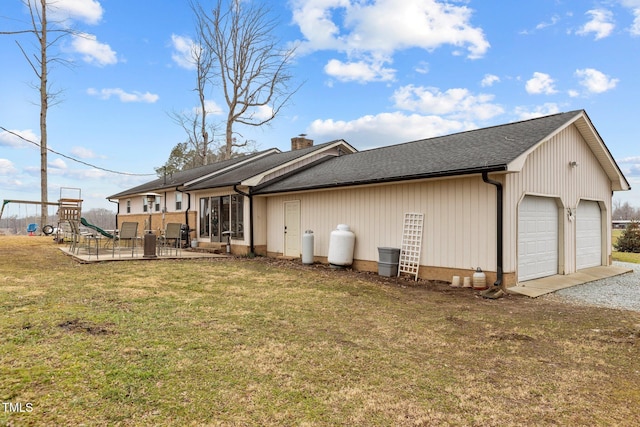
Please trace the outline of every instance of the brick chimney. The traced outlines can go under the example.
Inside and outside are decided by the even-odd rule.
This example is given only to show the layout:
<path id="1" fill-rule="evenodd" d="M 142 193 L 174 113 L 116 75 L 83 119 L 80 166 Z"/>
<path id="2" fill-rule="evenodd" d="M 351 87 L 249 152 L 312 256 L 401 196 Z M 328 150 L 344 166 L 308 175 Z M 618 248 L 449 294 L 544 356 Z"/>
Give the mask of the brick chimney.
<path id="1" fill-rule="evenodd" d="M 291 149 L 292 151 L 306 148 L 314 146 L 313 145 L 313 140 L 309 139 L 306 138 L 306 134 L 300 134 L 299 136 L 291 138 Z"/>

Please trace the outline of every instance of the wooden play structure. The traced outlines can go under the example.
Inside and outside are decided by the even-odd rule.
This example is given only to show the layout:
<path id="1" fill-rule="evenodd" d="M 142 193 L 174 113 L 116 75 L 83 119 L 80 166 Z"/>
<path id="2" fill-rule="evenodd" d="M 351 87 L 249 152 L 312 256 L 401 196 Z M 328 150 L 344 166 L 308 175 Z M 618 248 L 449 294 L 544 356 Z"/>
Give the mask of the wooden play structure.
<path id="1" fill-rule="evenodd" d="M 82 207 L 81 189 L 75 188 L 62 187 L 60 190 L 60 196 L 57 202 L 47 202 L 24 200 L 4 200 L 0 212 L 0 220 L 8 203 L 45 206 L 57 206 L 57 228 L 47 224 L 41 224 L 40 229 L 43 234 L 48 235 L 55 233 L 57 241 L 62 242 L 65 238 L 64 232 L 70 233 L 69 239 L 73 242 L 78 240 L 79 226 L 81 221 Z M 30 235 L 35 235 L 37 228 L 37 224 L 29 224 L 28 231 Z"/>

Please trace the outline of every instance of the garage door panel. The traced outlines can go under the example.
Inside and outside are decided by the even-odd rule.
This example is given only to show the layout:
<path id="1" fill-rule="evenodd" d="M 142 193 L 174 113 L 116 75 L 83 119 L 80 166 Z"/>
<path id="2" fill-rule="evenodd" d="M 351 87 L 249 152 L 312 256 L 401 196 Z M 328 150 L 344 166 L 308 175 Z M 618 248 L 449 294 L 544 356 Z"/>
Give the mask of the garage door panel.
<path id="1" fill-rule="evenodd" d="M 602 265 L 602 214 L 598 202 L 581 200 L 576 213 L 576 269 L 582 269 Z"/>
<path id="2" fill-rule="evenodd" d="M 529 280 L 556 274 L 558 270 L 558 218 L 556 202 L 552 199 L 543 197 L 527 196 L 522 200 L 519 208 L 518 231 L 518 277 L 519 281 Z"/>

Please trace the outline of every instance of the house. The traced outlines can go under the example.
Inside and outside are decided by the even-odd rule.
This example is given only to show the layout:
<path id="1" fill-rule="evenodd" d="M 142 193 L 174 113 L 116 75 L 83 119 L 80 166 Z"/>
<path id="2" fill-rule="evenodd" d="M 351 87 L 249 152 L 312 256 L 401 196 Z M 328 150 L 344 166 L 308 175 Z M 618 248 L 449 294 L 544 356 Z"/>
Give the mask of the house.
<path id="1" fill-rule="evenodd" d="M 242 215 L 242 224 L 231 225 L 236 252 L 252 251 L 270 256 L 300 256 L 300 230 L 314 230 L 314 259 L 326 263 L 330 233 L 338 224 L 348 224 L 356 236 L 353 265 L 355 269 L 376 271 L 379 246 L 400 246 L 404 213 L 424 213 L 424 226 L 419 276 L 446 281 L 454 275 L 467 275 L 478 266 L 486 272 L 488 280 L 507 286 L 545 276 L 572 273 L 591 266 L 611 265 L 611 192 L 631 188 L 584 110 L 579 110 L 513 123 L 358 152 L 342 140 L 283 153 L 267 151 L 226 165 L 214 166 L 210 176 L 193 178 L 175 186 L 175 192 L 189 193 L 199 230 L 198 241 L 215 240 L 212 219 L 230 205 L 230 218 L 221 217 L 222 222 Z M 153 187 L 142 186 L 133 192 L 123 192 L 138 198 Z M 123 216 L 121 195 L 113 195 L 120 200 L 119 216 Z"/>
<path id="2" fill-rule="evenodd" d="M 292 150 L 288 152 L 271 149 L 164 176 L 108 197 L 107 199 L 118 202 L 117 223 L 131 221 L 139 223 L 139 229 L 159 233 L 167 223 L 176 222 L 186 224 L 191 231 L 190 238 L 203 247 L 220 247 L 226 244 L 228 232 L 234 253 L 241 254 L 250 252 L 266 253 L 265 212 L 266 200 L 253 200 L 252 189 L 262 184 L 334 157 L 357 151 L 344 141 L 338 140 L 315 146 L 311 140 L 301 136 L 292 138 Z"/>

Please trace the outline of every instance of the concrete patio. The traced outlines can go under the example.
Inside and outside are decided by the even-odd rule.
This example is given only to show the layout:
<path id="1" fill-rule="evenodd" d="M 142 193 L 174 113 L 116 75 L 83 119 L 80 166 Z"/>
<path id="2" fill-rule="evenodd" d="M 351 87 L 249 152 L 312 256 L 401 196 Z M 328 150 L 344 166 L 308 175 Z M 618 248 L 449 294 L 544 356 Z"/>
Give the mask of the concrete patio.
<path id="1" fill-rule="evenodd" d="M 65 244 L 59 248 L 64 253 L 81 263 L 115 262 L 122 261 L 143 260 L 147 261 L 156 260 L 179 259 L 201 259 L 224 258 L 228 257 L 228 255 L 211 251 L 188 248 L 179 249 L 176 254 L 175 248 L 164 248 L 161 251 L 157 249 L 153 257 L 145 257 L 142 245 L 137 246 L 132 252 L 131 247 L 123 247 L 114 251 L 109 242 L 105 242 L 98 239 L 97 245 L 82 245 L 72 251 L 69 244 Z"/>
<path id="2" fill-rule="evenodd" d="M 598 266 L 584 269 L 572 274 L 564 275 L 555 275 L 523 282 L 516 286 L 506 289 L 511 293 L 525 295 L 534 298 L 566 288 L 590 282 L 632 272 L 632 270 L 628 268 L 617 266 Z"/>

